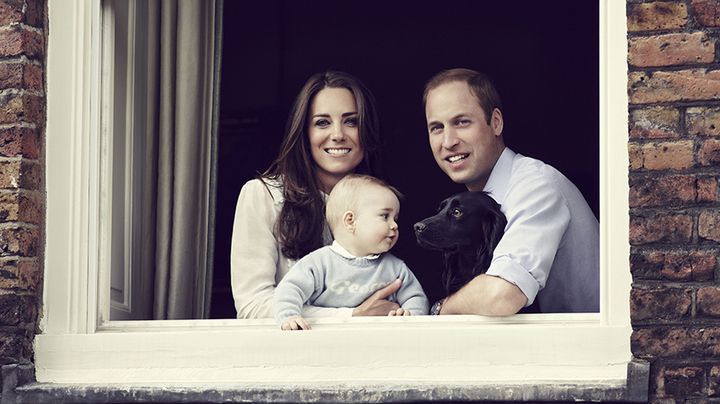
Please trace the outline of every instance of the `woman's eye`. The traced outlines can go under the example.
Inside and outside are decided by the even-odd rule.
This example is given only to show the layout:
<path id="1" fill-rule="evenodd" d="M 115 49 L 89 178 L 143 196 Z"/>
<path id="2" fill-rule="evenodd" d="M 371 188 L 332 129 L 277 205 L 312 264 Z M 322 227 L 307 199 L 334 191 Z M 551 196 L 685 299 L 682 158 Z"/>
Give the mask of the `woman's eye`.
<path id="1" fill-rule="evenodd" d="M 450 212 L 453 217 L 458 218 L 461 216 L 462 216 L 462 212 L 460 209 L 456 208 L 455 208 L 450 211 L 452 212 Z"/>
<path id="2" fill-rule="evenodd" d="M 323 128 L 329 126 L 330 124 L 330 122 L 328 120 L 324 119 L 320 119 L 315 121 L 315 126 Z"/>
<path id="3" fill-rule="evenodd" d="M 345 122 L 345 124 L 349 126 L 356 127 L 358 124 L 358 118 L 356 117 L 351 117 L 353 118 L 348 118 Z"/>

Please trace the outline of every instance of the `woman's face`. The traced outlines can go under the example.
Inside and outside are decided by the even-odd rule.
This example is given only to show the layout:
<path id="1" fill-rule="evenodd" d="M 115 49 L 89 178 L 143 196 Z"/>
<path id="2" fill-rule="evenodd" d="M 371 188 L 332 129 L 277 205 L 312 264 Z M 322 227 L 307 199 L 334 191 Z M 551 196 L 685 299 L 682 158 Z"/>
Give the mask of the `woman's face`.
<path id="1" fill-rule="evenodd" d="M 311 152 L 316 168 L 316 175 L 324 192 L 329 193 L 336 183 L 346 175 L 354 170 L 363 158 L 363 150 L 359 137 L 357 108 L 354 96 L 347 88 L 324 88 L 316 94 L 311 103 L 308 129 Z"/>

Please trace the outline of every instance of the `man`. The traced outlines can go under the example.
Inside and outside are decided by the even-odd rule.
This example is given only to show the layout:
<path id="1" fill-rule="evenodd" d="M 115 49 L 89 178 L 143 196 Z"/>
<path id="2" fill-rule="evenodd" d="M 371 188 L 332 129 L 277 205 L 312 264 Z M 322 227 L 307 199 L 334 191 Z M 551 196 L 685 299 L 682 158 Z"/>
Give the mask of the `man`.
<path id="1" fill-rule="evenodd" d="M 486 274 L 479 275 L 454 294 L 433 305 L 434 314 L 512 315 L 537 300 L 540 312 L 599 312 L 599 223 L 582 195 L 570 181 L 554 168 L 538 160 L 517 154 L 505 146 L 503 138 L 503 119 L 499 95 L 489 78 L 483 74 L 469 69 L 453 69 L 440 72 L 425 85 L 424 100 L 430 145 L 437 164 L 454 182 L 463 184 L 471 191 L 486 191 L 499 203 L 508 220 L 504 235 L 494 251 L 492 262 Z"/>

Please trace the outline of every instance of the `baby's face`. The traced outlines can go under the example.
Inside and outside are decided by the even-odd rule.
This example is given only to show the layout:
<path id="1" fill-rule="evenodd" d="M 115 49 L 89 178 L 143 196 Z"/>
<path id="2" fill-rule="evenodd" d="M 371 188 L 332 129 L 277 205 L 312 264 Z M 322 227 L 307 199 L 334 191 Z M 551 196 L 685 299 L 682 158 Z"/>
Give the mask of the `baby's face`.
<path id="1" fill-rule="evenodd" d="M 361 252 L 360 256 L 383 253 L 391 249 L 397 241 L 399 234 L 397 222 L 400 208 L 399 200 L 391 190 L 380 186 L 371 186 L 363 193 L 356 212 L 356 224 L 354 236 L 356 246 Z"/>

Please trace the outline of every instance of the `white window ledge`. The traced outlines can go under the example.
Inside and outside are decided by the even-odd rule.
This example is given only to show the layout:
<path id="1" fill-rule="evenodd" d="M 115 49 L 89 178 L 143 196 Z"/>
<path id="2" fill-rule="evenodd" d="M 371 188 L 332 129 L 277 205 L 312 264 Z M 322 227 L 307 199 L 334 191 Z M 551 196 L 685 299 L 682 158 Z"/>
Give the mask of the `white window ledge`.
<path id="1" fill-rule="evenodd" d="M 504 318 L 466 316 L 349 319 L 344 321 L 321 319 L 314 321 L 312 331 L 294 332 L 280 331 L 271 320 L 226 320 L 182 321 L 109 323 L 93 334 L 37 335 L 37 379 L 46 382 L 24 386 L 17 392 L 28 397 L 61 394 L 95 400 L 147 397 L 155 400 L 222 401 L 230 397 L 238 400 L 348 402 L 362 401 L 497 400 L 564 400 L 645 401 L 647 392 L 648 369 L 646 364 L 631 361 L 628 354 L 612 355 L 626 350 L 611 346 L 628 344 L 630 329 L 599 325 L 600 315 L 520 315 Z M 395 348 L 388 356 L 388 346 Z"/>
<path id="2" fill-rule="evenodd" d="M 528 315 L 501 318 L 459 316 L 346 319 L 319 319 L 312 322 L 313 330 L 298 332 L 281 331 L 271 320 L 220 320 L 145 322 L 110 322 L 92 334 L 38 335 L 36 370 L 39 380 L 52 383 L 26 386 L 27 393 L 73 388 L 79 391 L 90 389 L 96 394 L 119 394 L 113 386 L 122 383 L 119 392 L 129 389 L 151 395 L 155 389 L 199 395 L 241 395 L 243 399 L 266 393 L 282 401 L 314 401 L 318 397 L 333 401 L 373 400 L 376 396 L 385 401 L 439 399 L 484 399 L 511 400 L 582 399 L 643 400 L 629 385 L 637 382 L 638 377 L 628 377 L 629 365 L 642 380 L 647 392 L 647 371 L 632 362 L 625 348 L 631 330 L 624 326 L 612 327 L 600 324 L 600 314 Z M 388 346 L 395 348 L 388 356 Z"/>

